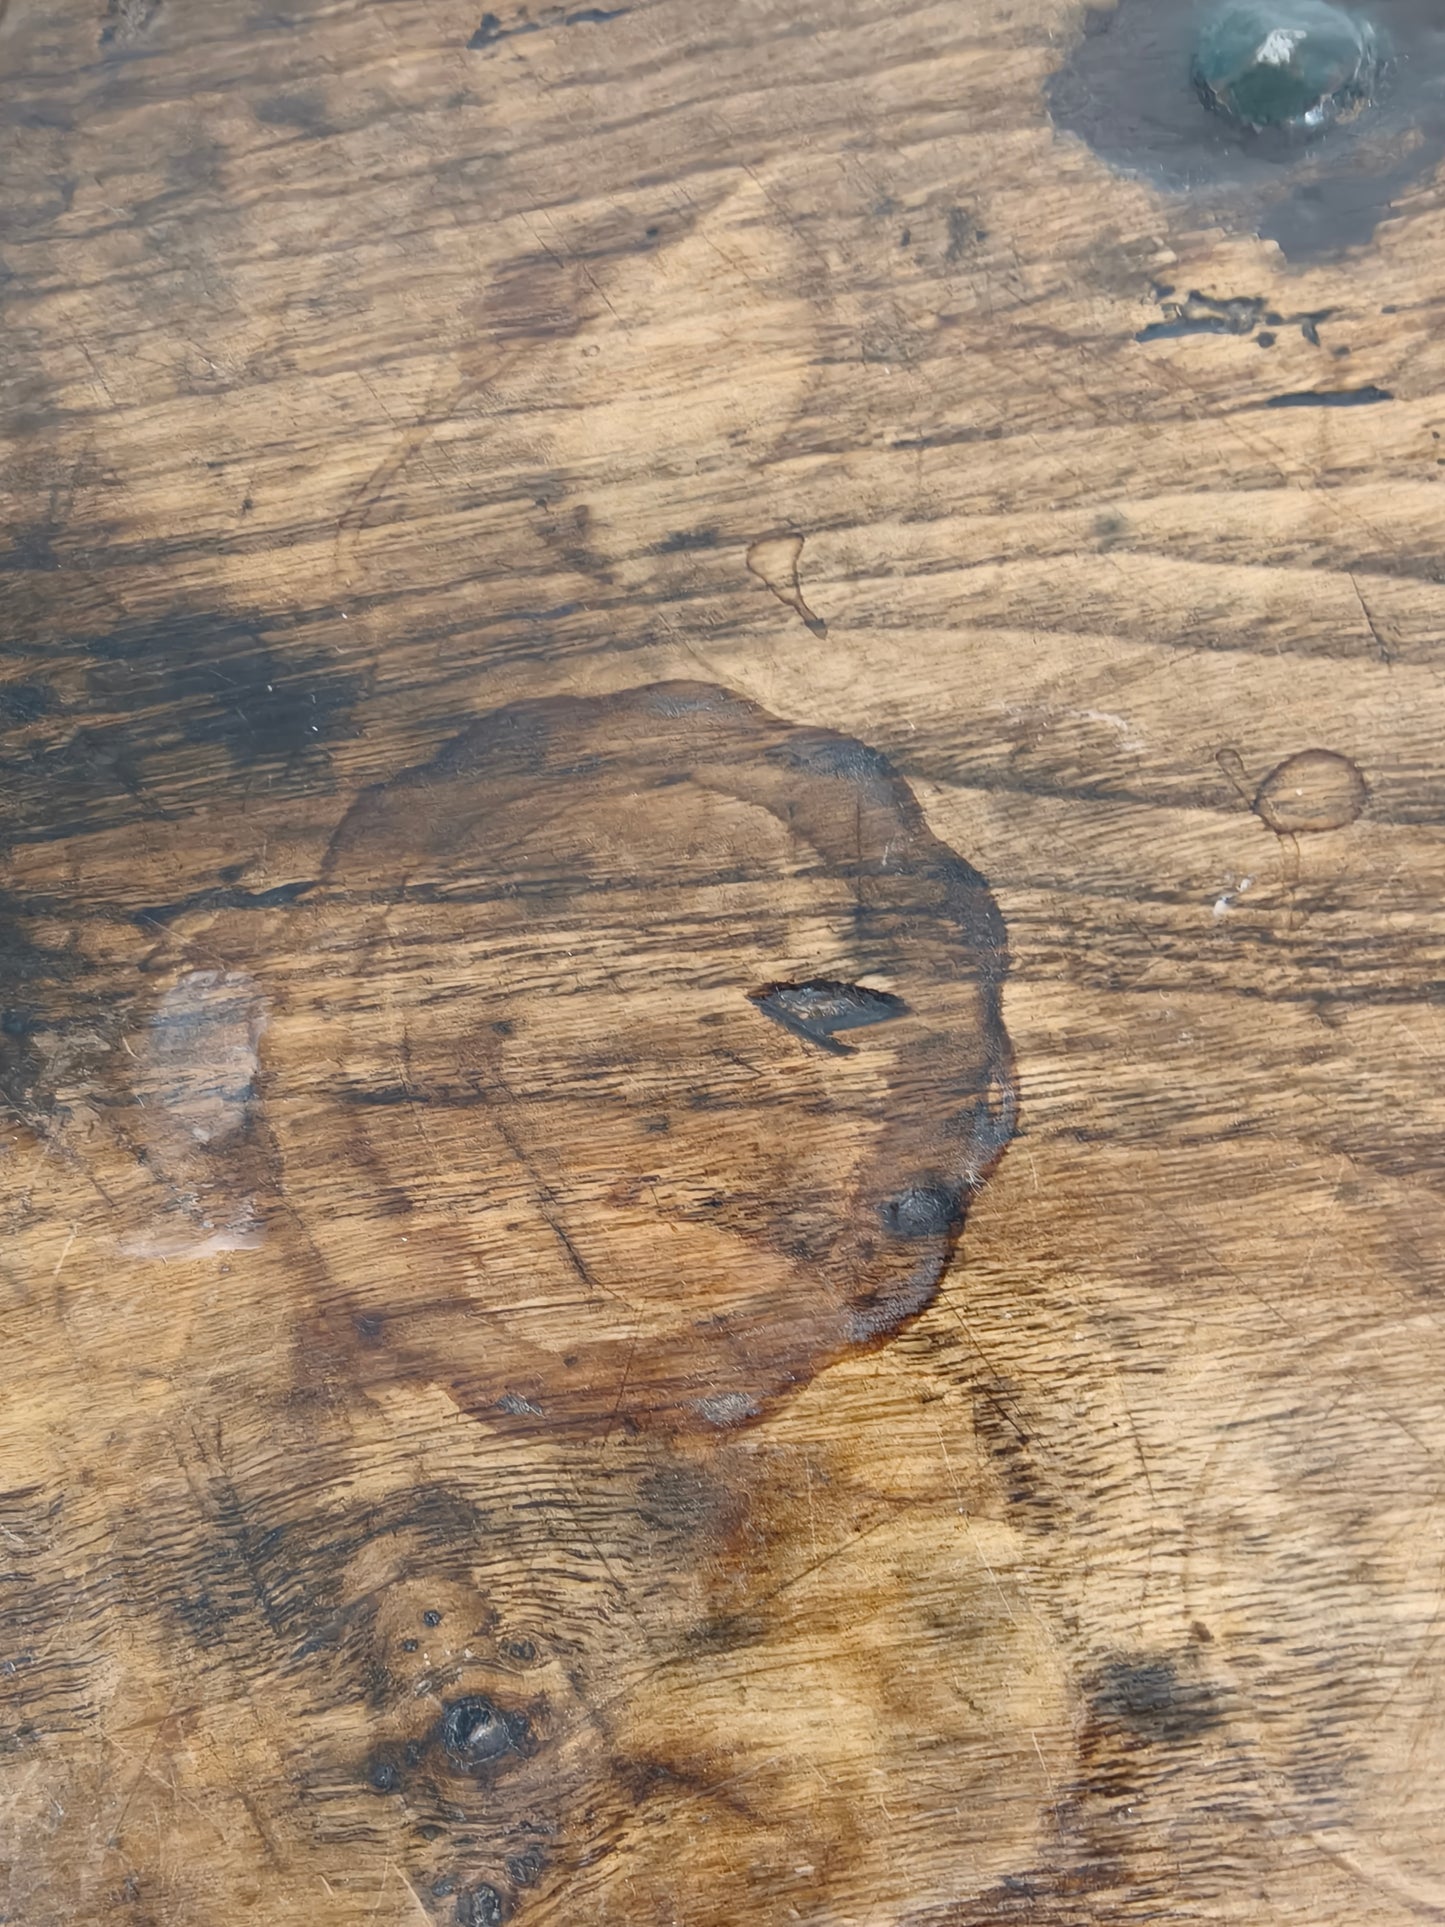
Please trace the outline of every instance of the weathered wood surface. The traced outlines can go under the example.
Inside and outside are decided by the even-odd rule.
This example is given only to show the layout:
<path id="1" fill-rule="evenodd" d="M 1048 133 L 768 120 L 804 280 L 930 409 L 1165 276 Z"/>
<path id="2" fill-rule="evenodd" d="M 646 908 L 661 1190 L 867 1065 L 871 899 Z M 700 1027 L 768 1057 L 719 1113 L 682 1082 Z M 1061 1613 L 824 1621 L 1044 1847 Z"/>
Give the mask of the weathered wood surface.
<path id="1" fill-rule="evenodd" d="M 5 1401 L 0 1419 L 0 1913 L 19 1926 L 474 1922 L 1092 1927 L 1150 1920 L 1395 1923 L 1445 1915 L 1440 1079 L 1442 829 L 1440 200 L 1427 172 L 1363 248 L 1302 268 L 1231 220 L 1111 170 L 1050 122 L 1045 88 L 1086 25 L 1063 3 L 682 0 L 486 16 L 445 0 L 259 8 L 133 0 L 9 0 L 3 11 L 3 983 Z M 1344 410 L 1295 400 L 1347 387 L 1391 397 Z"/>

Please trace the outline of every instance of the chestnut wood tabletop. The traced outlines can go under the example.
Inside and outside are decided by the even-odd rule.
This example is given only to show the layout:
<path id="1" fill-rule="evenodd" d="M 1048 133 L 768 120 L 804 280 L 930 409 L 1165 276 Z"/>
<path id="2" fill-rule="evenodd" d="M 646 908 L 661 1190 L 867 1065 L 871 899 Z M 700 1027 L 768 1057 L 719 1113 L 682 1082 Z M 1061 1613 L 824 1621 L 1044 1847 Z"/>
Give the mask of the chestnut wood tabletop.
<path id="1" fill-rule="evenodd" d="M 0 7 L 0 1338 L 0 1919 L 17 1927 L 1129 1927 L 1146 1921 L 1380 1927 L 1445 1918 L 1445 910 L 1445 222 L 1440 35 L 1399 0 L 1382 96 L 1315 142 L 1240 135 L 1190 91 L 1181 6 L 1033 0 L 528 0 L 4 0 Z"/>

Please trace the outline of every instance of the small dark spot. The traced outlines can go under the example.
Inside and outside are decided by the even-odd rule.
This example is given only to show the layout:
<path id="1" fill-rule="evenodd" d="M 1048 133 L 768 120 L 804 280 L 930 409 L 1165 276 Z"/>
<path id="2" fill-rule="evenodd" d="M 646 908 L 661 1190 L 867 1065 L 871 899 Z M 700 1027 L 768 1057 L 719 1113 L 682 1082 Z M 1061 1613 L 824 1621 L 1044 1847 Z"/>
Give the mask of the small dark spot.
<path id="1" fill-rule="evenodd" d="M 440 1611 L 434 1610 L 426 1610 L 422 1616 L 423 1624 L 430 1628 L 434 1628 L 442 1624 L 442 1615 Z"/>
<path id="2" fill-rule="evenodd" d="M 401 1785 L 401 1775 L 395 1764 L 388 1760 L 380 1759 L 373 1761 L 368 1771 L 368 1782 L 378 1792 L 389 1793 L 397 1791 Z"/>
<path id="3" fill-rule="evenodd" d="M 1399 312 L 1398 306 L 1394 304 L 1390 304 L 1381 307 L 1380 312 L 1383 315 L 1393 315 Z"/>
<path id="4" fill-rule="evenodd" d="M 649 1134 L 666 1134 L 670 1128 L 670 1120 L 665 1116 L 657 1116 L 643 1120 L 643 1131 Z"/>
<path id="5" fill-rule="evenodd" d="M 358 1314 L 354 1320 L 354 1327 L 358 1335 L 364 1342 L 375 1343 L 382 1338 L 384 1330 L 384 1318 L 374 1314 Z"/>
<path id="6" fill-rule="evenodd" d="M 415 1653 L 419 1648 L 419 1642 L 414 1638 L 409 1637 L 404 1639 L 400 1642 L 400 1651 L 407 1653 Z"/>
<path id="7" fill-rule="evenodd" d="M 523 1749 L 531 1736 L 524 1716 L 504 1712 L 482 1695 L 469 1695 L 445 1706 L 440 1724 L 440 1739 L 447 1756 L 459 1770 L 469 1772 Z"/>
<path id="8" fill-rule="evenodd" d="M 504 1917 L 502 1897 L 494 1887 L 484 1883 L 463 1892 L 458 1898 L 455 1916 L 461 1927 L 501 1927 Z"/>
<path id="9" fill-rule="evenodd" d="M 1301 322 L 1300 329 L 1301 334 L 1305 340 L 1315 346 L 1320 346 L 1320 337 L 1317 323 L 1311 318 L 1306 318 Z"/>
<path id="10" fill-rule="evenodd" d="M 912 237 L 910 228 L 905 227 L 901 232 L 899 239 L 899 245 L 903 248 L 907 248 L 911 245 Z"/>
<path id="11" fill-rule="evenodd" d="M 654 224 L 648 226 L 644 231 L 644 238 L 648 240 L 653 240 L 658 239 L 662 231 L 658 225 Z"/>
<path id="12" fill-rule="evenodd" d="M 963 1199 L 957 1190 L 941 1185 L 922 1185 L 907 1188 L 886 1199 L 879 1207 L 879 1217 L 886 1232 L 893 1237 L 908 1240 L 946 1236 L 955 1229 L 963 1215 Z"/>
<path id="13" fill-rule="evenodd" d="M 1191 1623 L 1190 1631 L 1193 1638 L 1197 1641 L 1204 1644 L 1212 1644 L 1214 1636 L 1206 1625 L 1196 1618 Z"/>
<path id="14" fill-rule="evenodd" d="M 120 1899 L 124 1904 L 133 1905 L 138 1903 L 141 1897 L 141 1889 L 139 1879 L 135 1873 L 131 1872 L 127 1876 L 120 1890 Z"/>
<path id="15" fill-rule="evenodd" d="M 1202 1734 L 1218 1724 L 1221 1717 L 1215 1693 L 1206 1684 L 1181 1678 L 1173 1661 L 1166 1658 L 1133 1661 L 1121 1659 L 1102 1667 L 1091 1683 L 1090 1698 L 1096 1716 L 1108 1723 L 1126 1728 L 1148 1743 L 1177 1744 Z"/>
<path id="16" fill-rule="evenodd" d="M 445 1898 L 456 1892 L 456 1879 L 449 1875 L 443 1875 L 434 1882 L 429 1890 L 434 1898 Z"/>
<path id="17" fill-rule="evenodd" d="M 480 24 L 467 43 L 468 50 L 484 50 L 500 42 L 506 36 L 499 17 L 495 13 L 488 12 L 483 14 Z"/>
<path id="18" fill-rule="evenodd" d="M 1368 405 L 1391 401 L 1395 398 L 1392 392 L 1373 385 L 1351 390 L 1325 391 L 1298 391 L 1270 397 L 1263 405 L 1272 409 L 1308 407 L 1324 407 L 1337 408 Z"/>
<path id="19" fill-rule="evenodd" d="M 606 9 L 595 7 L 588 7 L 576 11 L 564 17 L 563 25 L 570 27 L 587 24 L 599 25 L 624 16 L 632 10 L 630 8 Z"/>
<path id="20" fill-rule="evenodd" d="M 501 1019 L 493 1022 L 491 1026 L 493 1033 L 503 1037 L 514 1036 L 516 1027 L 513 1020 Z"/>
<path id="21" fill-rule="evenodd" d="M 721 538 L 720 531 L 715 527 L 704 527 L 693 531 L 682 530 L 670 532 L 656 547 L 656 553 L 662 554 L 711 549 L 718 547 Z"/>
<path id="22" fill-rule="evenodd" d="M 947 232 L 948 238 L 944 258 L 946 264 L 953 264 L 960 260 L 971 248 L 987 238 L 987 232 L 977 222 L 974 216 L 961 207 L 955 205 L 949 208 L 947 215 Z"/>
<path id="23" fill-rule="evenodd" d="M 1271 331 L 1262 331 L 1255 337 L 1257 346 L 1266 349 L 1272 348 L 1276 344 L 1277 336 Z"/>
<path id="24" fill-rule="evenodd" d="M 540 1876 L 544 1864 L 541 1854 L 533 1848 L 506 1860 L 505 1868 L 509 1878 L 518 1886 L 528 1886 L 534 1884 Z"/>
<path id="25" fill-rule="evenodd" d="M 537 1650 L 533 1641 L 526 1638 L 517 1638 L 505 1642 L 501 1648 L 504 1655 L 525 1664 L 533 1663 L 537 1656 Z"/>
<path id="26" fill-rule="evenodd" d="M 1126 518 L 1116 512 L 1107 512 L 1096 516 L 1093 525 L 1093 533 L 1103 547 L 1111 547 L 1128 532 L 1128 524 Z"/>

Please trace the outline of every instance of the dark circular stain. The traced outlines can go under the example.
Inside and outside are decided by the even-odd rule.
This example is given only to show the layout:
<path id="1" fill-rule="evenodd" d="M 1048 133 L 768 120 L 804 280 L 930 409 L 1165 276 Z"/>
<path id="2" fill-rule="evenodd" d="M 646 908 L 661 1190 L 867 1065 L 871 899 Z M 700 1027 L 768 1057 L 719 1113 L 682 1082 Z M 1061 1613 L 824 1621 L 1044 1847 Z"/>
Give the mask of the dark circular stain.
<path id="1" fill-rule="evenodd" d="M 1081 138 L 1108 164 L 1182 198 L 1185 216 L 1257 231 L 1292 259 L 1327 257 L 1367 243 L 1396 200 L 1415 183 L 1431 177 L 1445 153 L 1445 17 L 1436 0 L 1376 0 L 1355 18 L 1368 25 L 1376 51 L 1341 80 L 1338 116 L 1331 125 L 1265 125 L 1249 125 L 1251 111 L 1267 119 L 1271 99 L 1245 101 L 1236 117 L 1206 107 L 1201 60 L 1212 59 L 1215 78 L 1229 91 L 1223 65 L 1202 39 L 1195 0 L 1118 0 L 1117 7 L 1089 9 L 1070 55 L 1048 84 L 1049 109 L 1058 128 Z M 1274 4 L 1226 7 L 1220 13 L 1273 19 L 1286 31 L 1306 11 L 1303 0 L 1274 0 Z M 1281 92 L 1272 105 L 1283 110 L 1289 101 Z M 1321 63 L 1321 89 L 1330 76 Z"/>
<path id="2" fill-rule="evenodd" d="M 500 1759 L 520 1749 L 528 1734 L 526 1722 L 518 1715 L 505 1713 L 483 1695 L 469 1695 L 445 1705 L 440 1726 L 440 1740 L 448 1758 L 462 1771 L 471 1771 Z"/>
<path id="3" fill-rule="evenodd" d="M 1368 787 L 1360 770 L 1347 756 L 1324 749 L 1309 749 L 1288 758 L 1275 767 L 1261 782 L 1251 807 L 1270 829 L 1281 835 L 1324 832 L 1346 827 L 1360 815 L 1368 798 Z"/>
<path id="4" fill-rule="evenodd" d="M 529 1850 L 508 1859 L 505 1864 L 507 1875 L 517 1886 L 526 1886 L 534 1884 L 540 1876 L 543 1868 L 542 1856 L 537 1850 Z"/>
<path id="5" fill-rule="evenodd" d="M 434 1628 L 440 1625 L 442 1621 L 442 1615 L 440 1611 L 429 1609 L 422 1614 L 423 1624 L 429 1628 Z"/>
<path id="6" fill-rule="evenodd" d="M 398 1790 L 401 1784 L 401 1776 L 396 1766 L 390 1761 L 380 1759 L 372 1762 L 368 1771 L 368 1782 L 378 1792 L 389 1793 Z"/>

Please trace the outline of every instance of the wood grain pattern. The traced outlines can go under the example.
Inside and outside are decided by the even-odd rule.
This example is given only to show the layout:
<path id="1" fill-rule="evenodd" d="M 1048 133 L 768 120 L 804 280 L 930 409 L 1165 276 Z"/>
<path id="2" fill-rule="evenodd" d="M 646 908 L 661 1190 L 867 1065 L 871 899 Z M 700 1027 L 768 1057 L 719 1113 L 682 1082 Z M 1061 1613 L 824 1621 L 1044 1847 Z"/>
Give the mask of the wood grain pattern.
<path id="1" fill-rule="evenodd" d="M 1366 247 L 1288 262 L 1227 204 L 1115 171 L 1049 117 L 1049 87 L 1096 13 L 1063 1 L 737 0 L 469 11 L 455 0 L 308 0 L 238 12 L 201 0 L 10 0 L 0 17 L 3 81 L 0 1085 L 7 1111 L 0 1305 L 9 1381 L 0 1424 L 0 1908 L 18 1927 L 471 1923 L 1097 1927 L 1162 1919 L 1379 1927 L 1442 1917 L 1440 998 L 1442 994 L 1441 198 L 1429 171 L 1401 187 Z M 901 997 L 906 1015 L 834 1033 L 832 999 L 858 987 Z M 646 706 L 679 682 L 707 692 L 683 748 Z M 555 747 L 510 767 L 496 732 L 542 716 Z M 782 767 L 780 748 L 843 742 L 851 770 Z M 692 1334 L 681 1268 L 705 1274 L 721 1323 Z M 475 1321 L 458 1274 L 491 1278 L 500 1317 Z"/>

